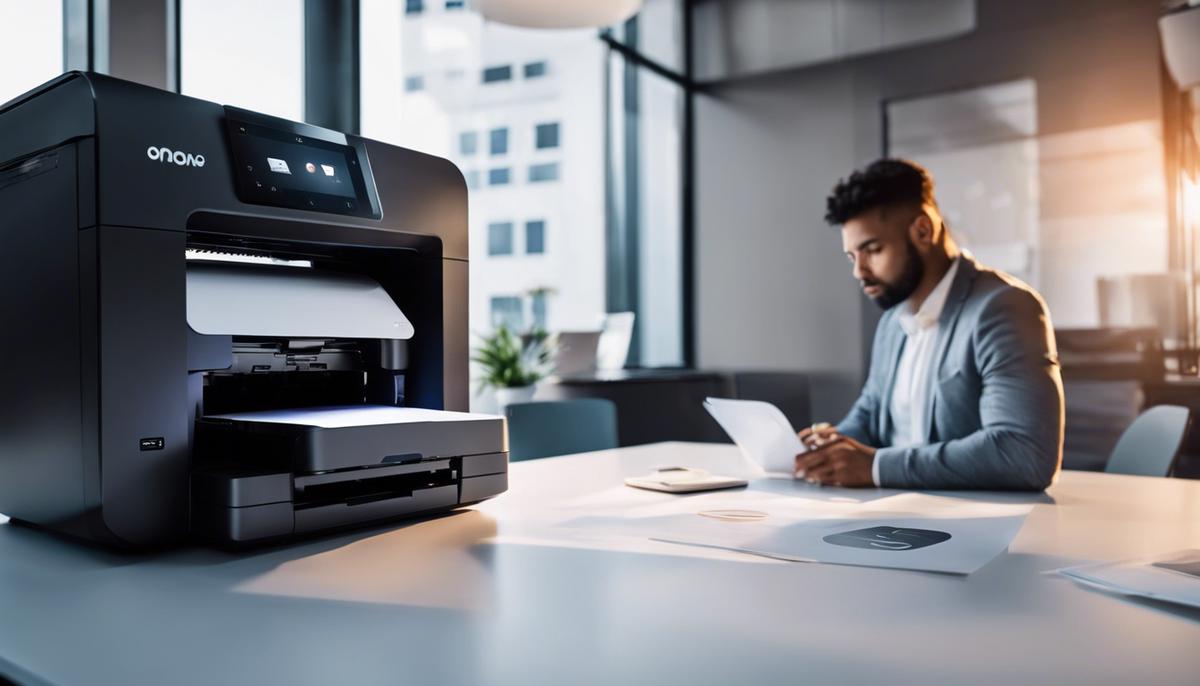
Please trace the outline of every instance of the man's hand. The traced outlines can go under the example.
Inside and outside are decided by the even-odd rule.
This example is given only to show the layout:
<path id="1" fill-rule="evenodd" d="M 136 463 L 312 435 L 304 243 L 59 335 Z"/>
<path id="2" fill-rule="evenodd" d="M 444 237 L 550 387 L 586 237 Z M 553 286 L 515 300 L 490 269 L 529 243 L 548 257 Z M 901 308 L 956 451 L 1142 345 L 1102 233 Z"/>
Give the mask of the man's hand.
<path id="1" fill-rule="evenodd" d="M 802 432 L 799 437 L 811 448 L 809 452 L 796 456 L 796 475 L 812 483 L 848 487 L 873 487 L 872 470 L 876 449 L 864 445 L 850 438 L 832 431 L 822 432 Z"/>

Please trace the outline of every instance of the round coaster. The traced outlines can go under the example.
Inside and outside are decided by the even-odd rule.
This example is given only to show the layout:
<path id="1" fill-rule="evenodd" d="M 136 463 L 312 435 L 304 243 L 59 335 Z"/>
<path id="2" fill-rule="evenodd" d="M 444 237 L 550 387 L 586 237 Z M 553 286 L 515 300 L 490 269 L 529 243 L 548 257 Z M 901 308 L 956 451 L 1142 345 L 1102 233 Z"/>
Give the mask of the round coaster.
<path id="1" fill-rule="evenodd" d="M 760 511 L 748 510 L 729 509 L 727 510 L 711 510 L 701 511 L 696 514 L 701 516 L 725 521 L 744 522 L 760 521 L 767 518 L 768 514 Z"/>

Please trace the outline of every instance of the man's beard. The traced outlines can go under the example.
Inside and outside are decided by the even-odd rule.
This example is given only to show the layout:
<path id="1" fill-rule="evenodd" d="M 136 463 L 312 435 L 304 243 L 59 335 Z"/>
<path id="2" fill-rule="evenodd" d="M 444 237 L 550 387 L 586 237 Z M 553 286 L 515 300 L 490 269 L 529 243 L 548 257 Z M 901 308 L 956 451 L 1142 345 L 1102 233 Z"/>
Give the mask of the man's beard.
<path id="1" fill-rule="evenodd" d="M 893 283 L 871 280 L 862 282 L 862 287 L 874 286 L 879 287 L 880 291 L 878 295 L 871 297 L 872 301 L 882 309 L 887 310 L 905 301 L 916 289 L 924 274 L 924 265 L 913 243 L 909 240 L 906 244 L 907 249 L 906 262 L 901 276 Z"/>

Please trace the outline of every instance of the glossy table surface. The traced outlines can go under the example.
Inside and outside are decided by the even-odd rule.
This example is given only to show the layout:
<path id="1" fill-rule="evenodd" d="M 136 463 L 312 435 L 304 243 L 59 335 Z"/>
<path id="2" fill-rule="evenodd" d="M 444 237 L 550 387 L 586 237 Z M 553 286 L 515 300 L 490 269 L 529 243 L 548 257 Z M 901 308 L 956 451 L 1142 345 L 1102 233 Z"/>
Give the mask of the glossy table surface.
<path id="1" fill-rule="evenodd" d="M 1200 482 L 1068 472 L 1045 494 L 953 494 L 976 500 L 1037 503 L 1009 550 L 970 576 L 773 561 L 730 552 L 618 537 L 556 538 L 551 526 L 595 502 L 645 504 L 678 496 L 625 489 L 621 478 L 675 463 L 737 475 L 745 465 L 732 445 L 667 443 L 513 464 L 509 492 L 476 508 L 433 519 L 239 554 L 190 547 L 152 555 L 119 555 L 74 544 L 12 523 L 0 525 L 0 672 L 20 683 L 90 684 L 337 683 L 376 684 L 600 684 L 991 683 L 1200 684 L 1200 612 L 1083 589 L 1046 571 L 1084 561 L 1126 558 L 1200 547 Z M 750 485 L 807 497 L 878 497 L 879 491 L 842 491 L 774 480 Z"/>

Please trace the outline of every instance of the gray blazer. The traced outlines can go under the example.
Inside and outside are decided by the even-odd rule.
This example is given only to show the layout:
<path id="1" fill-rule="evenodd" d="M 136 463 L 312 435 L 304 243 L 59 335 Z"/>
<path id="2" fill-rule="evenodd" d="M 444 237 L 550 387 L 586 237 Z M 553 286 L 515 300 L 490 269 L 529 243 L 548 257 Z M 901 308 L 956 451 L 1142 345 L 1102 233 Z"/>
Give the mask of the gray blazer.
<path id="1" fill-rule="evenodd" d="M 1061 465 L 1064 423 L 1063 391 L 1054 337 L 1046 305 L 1037 292 L 1006 274 L 982 266 L 964 252 L 940 318 L 933 367 L 935 381 L 929 395 L 932 408 L 923 446 L 887 447 L 892 434 L 889 406 L 895 374 L 906 337 L 898 321 L 896 308 L 885 312 L 876 329 L 869 375 L 861 395 L 837 430 L 877 449 L 880 484 L 885 487 L 947 489 L 1007 489 L 1042 490 L 1052 483 Z"/>

